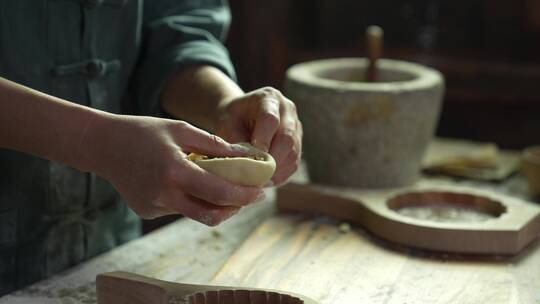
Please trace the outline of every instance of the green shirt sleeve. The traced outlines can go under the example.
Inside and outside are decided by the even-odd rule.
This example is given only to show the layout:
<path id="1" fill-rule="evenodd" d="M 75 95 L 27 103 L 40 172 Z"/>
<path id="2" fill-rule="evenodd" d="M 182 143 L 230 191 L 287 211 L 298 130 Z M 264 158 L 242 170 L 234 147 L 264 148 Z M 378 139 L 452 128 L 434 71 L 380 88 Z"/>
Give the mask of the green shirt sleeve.
<path id="1" fill-rule="evenodd" d="M 134 76 L 135 99 L 142 115 L 160 115 L 161 111 L 159 103 L 160 93 L 167 81 L 180 70 L 193 65 L 204 64 L 216 67 L 235 80 L 235 72 L 227 51 L 223 44 L 231 19 L 229 8 L 225 0 L 198 0 L 193 1 L 163 0 L 144 1 L 143 14 L 143 32 L 141 53 L 139 63 Z"/>

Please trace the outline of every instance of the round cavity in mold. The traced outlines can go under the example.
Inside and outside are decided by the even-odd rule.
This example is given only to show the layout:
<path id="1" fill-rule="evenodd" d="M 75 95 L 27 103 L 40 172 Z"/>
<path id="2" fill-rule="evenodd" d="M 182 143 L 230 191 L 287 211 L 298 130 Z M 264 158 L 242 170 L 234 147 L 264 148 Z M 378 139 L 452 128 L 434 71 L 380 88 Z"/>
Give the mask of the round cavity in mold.
<path id="1" fill-rule="evenodd" d="M 440 192 L 432 191 L 430 192 L 411 192 L 398 195 L 388 200 L 387 203 L 388 208 L 395 211 L 401 215 L 417 219 L 436 222 L 465 223 L 481 222 L 498 217 L 502 214 L 506 212 L 506 207 L 499 202 L 485 197 L 469 194 L 450 192 Z"/>
<path id="2" fill-rule="evenodd" d="M 334 68 L 329 68 L 324 70 L 318 71 L 315 75 L 320 78 L 345 82 L 366 82 L 366 67 L 336 67 Z M 375 83 L 381 83 L 404 82 L 414 80 L 418 78 L 417 74 L 407 71 L 391 69 L 384 67 L 379 67 L 377 77 Z"/>
<path id="3" fill-rule="evenodd" d="M 222 290 L 201 292 L 189 295 L 187 304 L 216 304 L 220 303 L 243 304 L 261 304 L 265 303 L 280 304 L 303 304 L 304 301 L 296 297 L 287 294 L 258 290 Z M 186 302 L 178 302 L 182 304 Z"/>

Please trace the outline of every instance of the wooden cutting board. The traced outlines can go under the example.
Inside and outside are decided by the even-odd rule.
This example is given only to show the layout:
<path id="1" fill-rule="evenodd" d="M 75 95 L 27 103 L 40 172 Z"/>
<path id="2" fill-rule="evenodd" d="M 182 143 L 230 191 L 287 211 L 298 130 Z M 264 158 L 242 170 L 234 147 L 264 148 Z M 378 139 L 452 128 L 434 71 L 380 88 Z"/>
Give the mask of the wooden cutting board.
<path id="1" fill-rule="evenodd" d="M 324 186 L 319 185 L 290 183 L 278 190 L 277 201 L 279 210 L 304 212 L 308 214 L 325 215 L 359 225 L 383 239 L 418 248 L 446 252 L 484 254 L 515 254 L 540 236 L 540 207 L 526 201 L 491 191 L 428 180 L 421 180 L 417 184 L 403 188 L 367 190 Z"/>
<path id="2" fill-rule="evenodd" d="M 214 278 L 212 283 L 283 290 L 303 294 L 323 304 L 382 303 L 388 304 L 419 303 L 475 303 L 536 304 L 540 302 L 540 247 L 537 241 L 515 257 L 450 255 L 428 253 L 387 243 L 375 238 L 358 228 L 346 233 L 341 232 L 336 221 L 321 217 L 298 215 L 276 215 L 263 222 L 231 257 Z"/>

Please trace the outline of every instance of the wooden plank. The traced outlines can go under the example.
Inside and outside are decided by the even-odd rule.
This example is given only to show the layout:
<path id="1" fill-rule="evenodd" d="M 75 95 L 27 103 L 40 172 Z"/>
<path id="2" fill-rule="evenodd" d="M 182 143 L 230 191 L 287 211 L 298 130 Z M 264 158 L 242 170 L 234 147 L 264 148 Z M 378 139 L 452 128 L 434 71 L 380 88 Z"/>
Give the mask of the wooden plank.
<path id="1" fill-rule="evenodd" d="M 540 207 L 522 200 L 493 191 L 481 190 L 474 187 L 458 186 L 454 183 L 445 183 L 427 179 L 409 187 L 379 190 L 353 189 L 307 184 L 290 183 L 278 189 L 278 209 L 288 211 L 299 211 L 304 213 L 329 216 L 356 224 L 382 238 L 398 243 L 424 249 L 458 253 L 493 254 L 516 254 L 532 241 L 536 240 L 540 232 Z M 435 221 L 423 219 L 400 214 L 401 207 L 440 207 L 430 215 L 449 216 L 458 210 L 477 213 L 470 214 L 468 220 L 456 221 Z M 440 206 L 451 206 L 452 209 L 443 212 Z M 427 211 L 431 208 L 420 209 Z"/>
<path id="2" fill-rule="evenodd" d="M 198 284 L 188 284 L 159 280 L 127 272 L 108 272 L 110 273 L 100 274 L 96 279 L 98 304 L 105 304 L 189 304 L 261 304 L 265 303 L 274 304 L 319 304 L 301 295 L 287 294 L 275 290 L 259 289 L 238 289 L 234 287 Z"/>
<path id="3" fill-rule="evenodd" d="M 340 232 L 337 222 L 321 217 L 312 218 L 300 215 L 279 215 L 267 219 L 243 244 L 214 278 L 213 283 L 277 289 L 306 295 L 325 304 L 378 303 L 540 303 L 540 253 L 538 241 L 516 257 L 448 255 L 431 253 L 401 247 L 380 241 L 357 228 L 347 233 Z"/>

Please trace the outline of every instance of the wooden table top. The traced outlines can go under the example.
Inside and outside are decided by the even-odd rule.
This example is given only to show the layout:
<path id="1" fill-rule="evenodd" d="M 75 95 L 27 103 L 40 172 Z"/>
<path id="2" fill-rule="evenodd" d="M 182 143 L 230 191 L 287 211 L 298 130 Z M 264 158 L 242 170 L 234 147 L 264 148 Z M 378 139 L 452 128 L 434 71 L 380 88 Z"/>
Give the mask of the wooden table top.
<path id="1" fill-rule="evenodd" d="M 378 239 L 355 227 L 349 232 L 343 233 L 338 228 L 338 222 L 322 217 L 315 218 L 299 214 L 275 214 L 274 195 L 269 195 L 266 201 L 243 209 L 237 216 L 216 228 L 210 228 L 186 219 L 182 219 L 145 236 L 86 262 L 57 276 L 1 298 L 0 304 L 13 303 L 33 304 L 95 303 L 95 276 L 99 273 L 118 270 L 129 271 L 165 280 L 189 283 L 208 283 L 277 289 L 301 293 L 318 300 L 321 304 L 360 303 L 540 303 L 540 242 L 536 242 L 514 257 L 477 257 L 437 254 L 392 245 Z M 503 183 L 493 184 L 467 181 L 461 182 L 528 199 L 526 186 L 521 176 L 516 176 Z"/>
<path id="2" fill-rule="evenodd" d="M 279 215 L 265 220 L 226 263 L 213 280 L 216 285 L 224 284 L 281 290 L 302 294 L 318 301 L 322 304 L 382 303 L 495 303 L 540 304 L 540 246 L 537 242 L 514 257 L 492 256 L 479 257 L 431 253 L 393 245 L 382 241 L 357 228 L 347 232 L 339 231 L 337 222 L 321 218 L 317 219 L 299 215 Z"/>

